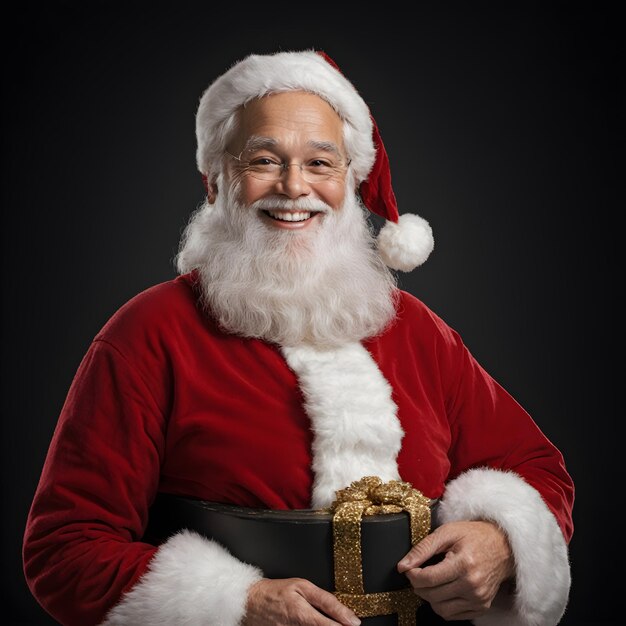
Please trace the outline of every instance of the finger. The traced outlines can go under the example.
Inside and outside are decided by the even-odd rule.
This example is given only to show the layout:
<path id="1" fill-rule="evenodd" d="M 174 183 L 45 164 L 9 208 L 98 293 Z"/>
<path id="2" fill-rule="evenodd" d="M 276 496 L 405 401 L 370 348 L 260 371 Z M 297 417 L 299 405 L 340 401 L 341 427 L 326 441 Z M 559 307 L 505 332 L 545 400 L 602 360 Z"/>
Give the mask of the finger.
<path id="1" fill-rule="evenodd" d="M 397 568 L 400 573 L 403 573 L 410 569 L 418 567 L 434 555 L 445 551 L 450 547 L 453 542 L 446 532 L 441 532 L 442 526 L 413 546 L 407 554 L 398 564 Z"/>
<path id="2" fill-rule="evenodd" d="M 452 620 L 471 619 L 474 617 L 478 617 L 485 613 L 476 610 L 465 598 L 457 597 L 441 602 L 431 602 L 431 607 L 434 612 L 446 620 Z"/>
<path id="3" fill-rule="evenodd" d="M 444 559 L 435 565 L 414 568 L 404 572 L 414 589 L 430 588 L 439 586 L 454 582 L 459 578 L 460 572 L 459 559 L 453 553 L 448 553 Z"/>
<path id="4" fill-rule="evenodd" d="M 361 622 L 354 612 L 339 601 L 333 594 L 318 587 L 312 583 L 308 583 L 302 587 L 301 593 L 307 602 L 324 613 L 329 617 L 335 619 L 339 623 L 346 626 L 358 626 Z"/>
<path id="5" fill-rule="evenodd" d="M 442 585 L 431 587 L 417 587 L 413 586 L 413 591 L 420 597 L 430 603 L 439 603 L 462 597 L 462 588 L 458 581 L 454 581 L 454 582 Z"/>

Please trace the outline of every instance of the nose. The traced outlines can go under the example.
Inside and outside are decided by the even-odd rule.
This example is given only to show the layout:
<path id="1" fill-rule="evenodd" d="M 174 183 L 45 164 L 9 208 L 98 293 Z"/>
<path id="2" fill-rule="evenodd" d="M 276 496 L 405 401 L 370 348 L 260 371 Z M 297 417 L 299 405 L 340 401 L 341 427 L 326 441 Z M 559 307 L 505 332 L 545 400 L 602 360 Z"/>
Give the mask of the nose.
<path id="1" fill-rule="evenodd" d="M 301 167 L 297 164 L 292 164 L 283 170 L 282 175 L 276 182 L 276 193 L 283 195 L 293 199 L 311 194 L 311 185 L 304 179 Z"/>

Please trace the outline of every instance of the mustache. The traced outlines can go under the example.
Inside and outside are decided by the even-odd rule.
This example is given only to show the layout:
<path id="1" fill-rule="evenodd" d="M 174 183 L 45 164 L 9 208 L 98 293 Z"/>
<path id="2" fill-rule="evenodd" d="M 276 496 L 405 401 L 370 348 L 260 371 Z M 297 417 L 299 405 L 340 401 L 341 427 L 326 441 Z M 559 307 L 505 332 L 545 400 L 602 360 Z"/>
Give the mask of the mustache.
<path id="1" fill-rule="evenodd" d="M 332 211 L 332 207 L 321 200 L 305 197 L 293 199 L 277 196 L 262 198 L 250 204 L 247 208 L 251 210 L 282 210 L 307 211 L 329 213 Z"/>

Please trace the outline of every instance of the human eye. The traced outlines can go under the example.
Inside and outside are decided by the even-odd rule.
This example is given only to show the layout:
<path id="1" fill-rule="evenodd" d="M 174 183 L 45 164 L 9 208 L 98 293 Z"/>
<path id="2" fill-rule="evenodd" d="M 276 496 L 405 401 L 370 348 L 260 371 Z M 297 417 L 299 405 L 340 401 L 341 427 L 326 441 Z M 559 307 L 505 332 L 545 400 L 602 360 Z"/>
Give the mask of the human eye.
<path id="1" fill-rule="evenodd" d="M 260 167 L 265 167 L 280 166 L 280 162 L 275 158 L 268 156 L 255 156 L 249 159 L 249 166 Z"/>
<path id="2" fill-rule="evenodd" d="M 324 158 L 316 158 L 308 161 L 307 168 L 314 169 L 333 169 L 334 165 L 332 161 L 328 159 Z"/>

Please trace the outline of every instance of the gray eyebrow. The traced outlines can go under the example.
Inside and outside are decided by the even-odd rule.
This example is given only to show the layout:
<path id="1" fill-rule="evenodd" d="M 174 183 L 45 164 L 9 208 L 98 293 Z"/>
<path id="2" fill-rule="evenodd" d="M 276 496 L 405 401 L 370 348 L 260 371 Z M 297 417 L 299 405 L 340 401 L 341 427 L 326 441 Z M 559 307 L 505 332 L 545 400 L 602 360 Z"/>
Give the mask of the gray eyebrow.
<path id="1" fill-rule="evenodd" d="M 270 137 L 260 136 L 252 136 L 247 139 L 243 152 L 249 151 L 252 152 L 258 150 L 274 148 L 279 144 L 278 140 Z M 334 142 L 324 141 L 308 140 L 307 146 L 314 149 L 332 153 L 338 157 L 343 158 L 339 148 Z"/>
<path id="2" fill-rule="evenodd" d="M 337 157 L 341 158 L 342 156 L 338 146 L 335 143 L 326 141 L 319 141 L 309 140 L 307 143 L 308 146 L 314 149 L 334 153 Z"/>
<path id="3" fill-rule="evenodd" d="M 266 148 L 273 148 L 278 145 L 278 141 L 274 138 L 261 136 L 250 136 L 247 140 L 243 151 L 253 151 L 260 150 Z"/>

